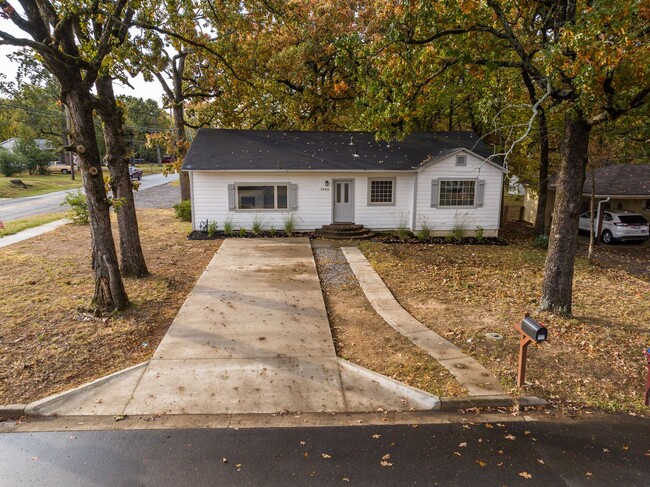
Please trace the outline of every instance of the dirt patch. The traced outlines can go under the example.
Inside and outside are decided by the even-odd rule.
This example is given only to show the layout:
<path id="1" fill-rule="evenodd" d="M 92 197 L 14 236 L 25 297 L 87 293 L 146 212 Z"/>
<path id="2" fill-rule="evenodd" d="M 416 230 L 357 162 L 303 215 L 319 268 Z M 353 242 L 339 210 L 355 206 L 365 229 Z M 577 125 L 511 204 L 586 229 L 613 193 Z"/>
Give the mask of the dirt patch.
<path id="1" fill-rule="evenodd" d="M 320 243 L 314 246 L 314 253 L 334 340 L 337 356 L 435 395 L 444 396 L 463 395 L 467 393 L 449 372 L 436 361 L 388 325 L 374 310 L 361 289 L 340 248 Z"/>
<path id="2" fill-rule="evenodd" d="M 565 408 L 591 406 L 611 411 L 649 412 L 642 402 L 647 371 L 643 351 L 649 346 L 650 320 L 650 285 L 622 270 L 589 264 L 583 257 L 577 258 L 574 283 L 574 318 L 568 319 L 535 312 L 541 289 L 546 251 L 533 247 L 525 232 L 516 229 L 506 236 L 509 246 L 389 245 L 373 242 L 361 244 L 362 251 L 399 301 L 413 316 L 475 358 L 495 374 L 511 394 L 533 394 L 550 399 Z M 529 349 L 528 383 L 520 392 L 515 386 L 518 339 L 513 324 L 521 320 L 527 311 L 548 325 L 550 336 L 547 344 Z M 489 331 L 504 335 L 503 341 L 490 340 L 486 336 Z"/>
<path id="3" fill-rule="evenodd" d="M 125 285 L 132 305 L 125 313 L 101 317 L 93 316 L 87 309 L 94 288 L 90 260 L 89 226 L 66 226 L 39 237 L 0 250 L 0 280 L 3 284 L 0 314 L 0 404 L 30 402 L 149 359 L 170 325 L 188 293 L 220 245 L 220 241 L 189 241 L 186 237 L 191 225 L 174 220 L 172 210 L 138 210 L 138 215 L 143 249 L 151 276 L 143 279 L 125 279 Z"/>

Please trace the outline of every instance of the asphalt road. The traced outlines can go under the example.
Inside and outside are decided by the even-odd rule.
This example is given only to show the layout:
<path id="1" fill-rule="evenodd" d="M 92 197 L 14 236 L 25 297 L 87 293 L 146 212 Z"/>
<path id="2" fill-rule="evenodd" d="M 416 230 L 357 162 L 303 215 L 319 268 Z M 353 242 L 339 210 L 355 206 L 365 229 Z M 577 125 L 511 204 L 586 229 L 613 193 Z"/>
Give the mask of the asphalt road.
<path id="1" fill-rule="evenodd" d="M 60 212 L 66 210 L 60 205 L 64 202 L 65 194 L 70 190 L 66 190 L 29 197 L 0 200 L 0 219 L 4 222 L 15 220 L 41 214 Z M 154 174 L 143 177 L 140 190 L 143 190 L 168 183 L 178 179 L 178 174 L 173 174 L 166 177 L 161 174 Z"/>
<path id="2" fill-rule="evenodd" d="M 648 419 L 612 415 L 607 420 L 560 422 L 530 422 L 385 426 L 333 427 L 276 429 L 238 429 L 137 430 L 77 432 L 13 433 L 0 434 L 0 485 L 105 486 L 234 485 L 275 486 L 303 485 L 312 486 L 335 485 L 409 486 L 430 485 L 466 486 L 470 485 L 575 486 L 646 486 L 650 484 L 650 423 Z"/>

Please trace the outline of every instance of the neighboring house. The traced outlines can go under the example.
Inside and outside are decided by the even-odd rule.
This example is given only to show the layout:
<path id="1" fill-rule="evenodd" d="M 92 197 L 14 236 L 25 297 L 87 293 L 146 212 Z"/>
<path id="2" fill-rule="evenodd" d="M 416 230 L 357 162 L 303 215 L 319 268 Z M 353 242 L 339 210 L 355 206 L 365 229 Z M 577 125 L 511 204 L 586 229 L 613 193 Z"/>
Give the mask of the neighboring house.
<path id="1" fill-rule="evenodd" d="M 432 235 L 444 235 L 460 224 L 470 233 L 482 226 L 485 236 L 496 236 L 499 229 L 504 170 L 499 161 L 489 159 L 493 152 L 474 133 L 465 132 L 414 133 L 399 142 L 376 141 L 373 134 L 356 132 L 309 132 L 200 129 L 184 160 L 182 169 L 189 172 L 192 196 L 193 229 L 198 230 L 202 222 L 214 219 L 222 229 L 225 221 L 231 221 L 235 228 L 251 228 L 254 221 L 263 221 L 265 228 L 281 229 L 290 214 L 294 215 L 297 230 L 309 231 L 331 224 L 357 223 L 374 230 L 396 229 L 402 226 L 417 231 L 424 223 L 432 229 Z"/>
<path id="2" fill-rule="evenodd" d="M 13 153 L 19 141 L 19 139 L 14 137 L 6 140 L 0 143 L 0 148 L 7 150 Z M 52 150 L 53 148 L 51 142 L 46 139 L 34 139 L 34 141 L 40 150 Z"/>
<path id="3" fill-rule="evenodd" d="M 610 198 L 609 202 L 603 204 L 603 208 L 618 209 L 625 209 L 642 214 L 645 218 L 650 220 L 650 164 L 623 164 L 600 167 L 593 172 L 595 185 L 595 205 L 598 201 Z M 592 172 L 587 172 L 583 187 L 581 204 L 583 212 L 589 210 L 592 187 Z M 549 229 L 555 200 L 555 181 L 551 180 L 549 184 L 548 200 L 546 210 L 546 221 L 547 227 Z"/>

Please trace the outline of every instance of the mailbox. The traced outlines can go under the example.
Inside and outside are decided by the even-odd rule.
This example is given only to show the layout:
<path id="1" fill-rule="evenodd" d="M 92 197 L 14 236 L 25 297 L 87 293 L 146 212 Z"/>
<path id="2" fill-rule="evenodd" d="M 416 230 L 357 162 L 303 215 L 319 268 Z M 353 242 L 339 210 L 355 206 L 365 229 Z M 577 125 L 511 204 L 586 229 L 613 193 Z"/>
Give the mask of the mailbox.
<path id="1" fill-rule="evenodd" d="M 548 333 L 547 332 L 547 328 L 543 326 L 539 323 L 527 315 L 522 321 L 521 326 L 521 331 L 532 340 L 538 342 L 546 341 Z"/>

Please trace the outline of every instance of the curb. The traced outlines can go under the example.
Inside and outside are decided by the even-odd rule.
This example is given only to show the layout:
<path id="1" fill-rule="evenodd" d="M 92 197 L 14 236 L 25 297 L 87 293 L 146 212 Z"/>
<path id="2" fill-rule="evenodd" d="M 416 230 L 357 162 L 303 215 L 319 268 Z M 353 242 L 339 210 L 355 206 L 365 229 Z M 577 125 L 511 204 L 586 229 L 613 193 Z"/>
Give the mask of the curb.
<path id="1" fill-rule="evenodd" d="M 0 417 L 15 417 L 24 416 L 27 405 L 23 404 L 10 404 L 8 405 L 0 405 Z"/>
<path id="2" fill-rule="evenodd" d="M 475 396 L 453 397 L 440 397 L 441 411 L 449 411 L 461 409 L 497 407 L 511 407 L 517 405 L 521 407 L 534 406 L 543 406 L 549 403 L 545 400 L 534 396 L 528 396 L 517 398 L 513 398 L 506 395 L 497 395 L 493 396 Z"/>
<path id="3" fill-rule="evenodd" d="M 39 413 L 39 409 L 57 403 L 62 403 L 70 398 L 96 388 L 105 384 L 124 374 L 128 373 L 135 369 L 147 367 L 149 360 L 116 372 L 100 378 L 72 389 L 55 394 L 33 402 L 28 404 L 24 408 L 24 415 L 35 416 L 44 416 Z"/>

